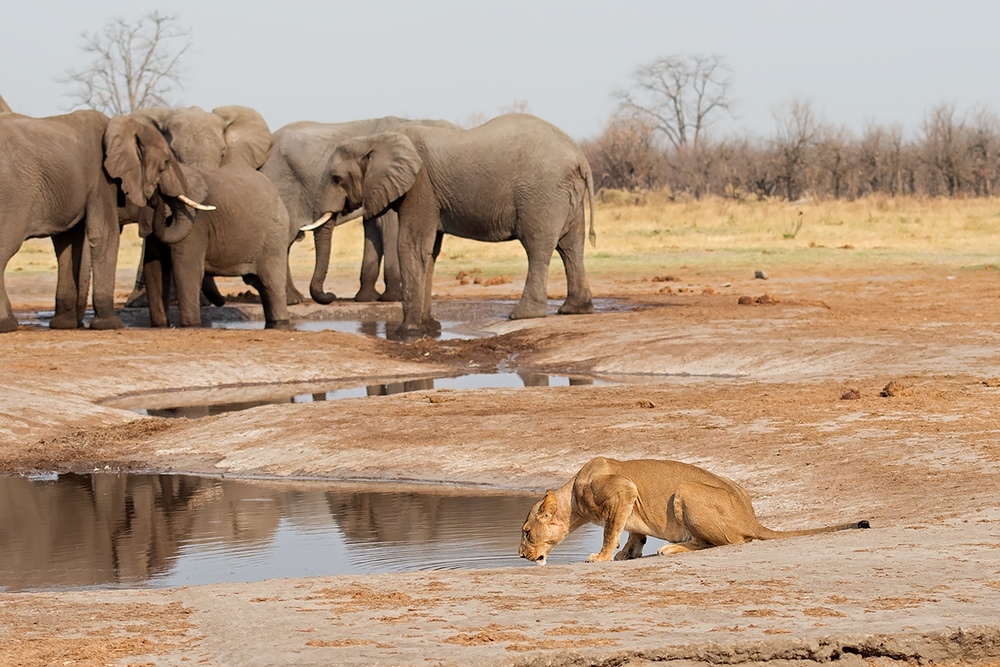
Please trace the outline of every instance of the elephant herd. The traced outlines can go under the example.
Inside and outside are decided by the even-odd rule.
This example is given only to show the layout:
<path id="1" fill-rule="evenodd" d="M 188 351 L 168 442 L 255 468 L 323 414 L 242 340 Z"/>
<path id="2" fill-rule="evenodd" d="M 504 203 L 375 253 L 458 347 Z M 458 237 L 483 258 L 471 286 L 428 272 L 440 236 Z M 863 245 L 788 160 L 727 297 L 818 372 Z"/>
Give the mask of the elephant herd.
<path id="1" fill-rule="evenodd" d="M 59 116 L 34 118 L 14 113 L 0 97 L 0 333 L 18 329 L 3 279 L 7 264 L 27 238 L 51 237 L 56 254 L 58 274 L 52 328 L 80 328 L 92 280 L 95 329 L 122 328 L 113 301 L 121 225 L 136 223 L 144 243 L 139 283 L 144 283 L 152 326 L 168 326 L 167 301 L 175 284 L 181 326 L 200 326 L 202 294 L 218 305 L 223 303 L 212 276 L 240 276 L 260 294 L 266 327 L 288 327 L 289 306 L 305 299 L 290 281 L 288 248 L 305 230 L 314 232 L 316 261 L 309 289 L 313 301 L 326 304 L 336 298 L 324 289 L 334 226 L 362 217 L 365 242 L 357 300 L 402 301 L 403 319 L 397 334 L 407 340 L 441 330 L 431 314 L 431 280 L 444 233 L 487 242 L 518 240 L 528 255 L 528 272 L 521 299 L 509 315 L 513 319 L 546 315 L 548 265 L 557 250 L 567 271 L 567 297 L 559 313 L 594 312 L 583 263 L 586 228 L 585 203 L 590 203 L 590 237 L 593 242 L 593 180 L 588 162 L 575 142 L 555 126 L 528 114 L 506 114 L 470 130 L 442 121 L 415 121 L 392 117 L 341 123 L 295 122 L 271 133 L 261 114 L 248 107 L 148 109 L 110 118 L 95 110 L 82 110 Z M 383 264 L 384 293 L 376 291 L 376 280 Z"/>

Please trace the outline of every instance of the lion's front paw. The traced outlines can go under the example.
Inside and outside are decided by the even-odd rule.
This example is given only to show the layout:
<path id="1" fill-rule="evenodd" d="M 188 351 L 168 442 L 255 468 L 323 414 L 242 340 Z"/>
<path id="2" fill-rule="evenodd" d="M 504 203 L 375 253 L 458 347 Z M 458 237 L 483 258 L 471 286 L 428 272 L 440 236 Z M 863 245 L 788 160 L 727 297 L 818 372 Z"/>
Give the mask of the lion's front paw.
<path id="1" fill-rule="evenodd" d="M 603 556 L 600 552 L 595 554 L 591 554 L 586 560 L 587 563 L 594 562 L 606 562 L 611 560 L 611 556 Z"/>

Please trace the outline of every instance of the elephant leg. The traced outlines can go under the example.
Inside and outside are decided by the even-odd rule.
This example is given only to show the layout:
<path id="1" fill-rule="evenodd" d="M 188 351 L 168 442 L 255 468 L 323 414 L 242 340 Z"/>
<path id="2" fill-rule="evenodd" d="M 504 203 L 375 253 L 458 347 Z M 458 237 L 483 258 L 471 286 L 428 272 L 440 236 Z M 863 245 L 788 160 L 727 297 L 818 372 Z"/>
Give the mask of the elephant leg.
<path id="1" fill-rule="evenodd" d="M 167 313 L 167 305 L 169 301 L 172 270 L 169 249 L 155 241 L 148 238 L 144 242 L 142 255 L 144 280 L 151 327 L 167 327 L 169 323 Z"/>
<path id="2" fill-rule="evenodd" d="M 305 299 L 304 295 L 297 289 L 293 281 L 289 263 L 286 267 L 286 304 L 290 306 L 303 303 Z"/>
<path id="3" fill-rule="evenodd" d="M 255 287 L 260 295 L 265 319 L 265 328 L 278 328 L 285 329 L 289 328 L 289 316 L 287 300 L 287 264 L 277 258 L 271 260 L 253 276 Z"/>
<path id="4" fill-rule="evenodd" d="M 201 292 L 213 306 L 220 307 L 226 304 L 225 298 L 219 291 L 213 276 L 207 275 L 202 279 Z"/>
<path id="5" fill-rule="evenodd" d="M 10 301 L 6 291 L 4 276 L 7 265 L 10 259 L 20 248 L 22 241 L 19 239 L 15 242 L 8 243 L 0 238 L 0 334 L 17 330 L 19 325 L 13 313 Z"/>
<path id="6" fill-rule="evenodd" d="M 381 301 L 387 301 L 397 302 L 402 300 L 398 253 L 398 237 L 399 233 L 398 216 L 394 210 L 390 209 L 378 218 L 378 227 L 382 238 L 383 256 L 383 279 L 385 286 L 385 290 L 380 298 Z M 438 252 L 441 247 L 438 243 Z M 437 252 L 433 255 L 436 259 Z"/>
<path id="7" fill-rule="evenodd" d="M 53 329 L 75 329 L 83 326 L 83 313 L 79 311 L 81 266 L 86 239 L 84 224 L 79 224 L 65 232 L 51 237 L 57 260 L 57 283 L 55 299 L 55 313 L 49 325 Z M 83 297 L 84 308 L 86 303 L 86 293 Z"/>
<path id="8" fill-rule="evenodd" d="M 144 274 L 144 257 L 146 246 L 145 241 L 142 246 L 139 265 L 136 271 L 136 276 L 132 291 L 126 299 L 125 304 L 125 308 L 142 307 L 148 304 L 142 302 L 145 300 L 146 290 Z"/>
<path id="9" fill-rule="evenodd" d="M 382 234 L 379 229 L 379 218 L 371 219 L 366 218 L 363 222 L 364 230 L 364 248 L 360 274 L 360 288 L 355 297 L 356 302 L 371 302 L 379 300 L 381 296 L 375 286 L 378 279 L 384 251 Z"/>
<path id="10" fill-rule="evenodd" d="M 101 201 L 98 205 L 89 204 L 85 222 L 92 266 L 93 280 L 93 305 L 95 314 L 90 324 L 90 328 L 95 330 L 124 329 L 124 324 L 115 312 L 114 305 L 117 260 L 120 241 L 120 227 L 118 221 L 118 214 L 112 197 L 110 206 Z M 93 229 L 96 224 L 99 228 Z"/>
<path id="11" fill-rule="evenodd" d="M 430 221 L 421 216 L 417 218 L 420 224 L 407 225 L 407 214 L 400 210 L 399 256 L 401 279 L 403 320 L 395 335 L 404 340 L 413 340 L 427 333 L 429 324 L 433 326 L 435 322 L 431 316 L 431 288 L 435 256 L 435 250 L 440 250 L 440 234 L 437 230 L 439 220 L 434 215 Z"/>
<path id="12" fill-rule="evenodd" d="M 205 265 L 204 256 L 196 252 L 186 251 L 179 251 L 175 245 L 171 250 L 171 255 L 174 281 L 176 288 L 181 327 L 202 327 L 200 300 L 201 285 L 205 276 Z"/>
<path id="13" fill-rule="evenodd" d="M 421 319 L 424 327 L 427 332 L 432 335 L 438 335 L 442 328 L 441 323 L 432 316 L 431 309 L 433 289 L 433 275 L 436 263 L 436 260 L 440 253 L 443 239 L 443 232 L 437 231 L 432 249 L 430 261 L 426 273 L 424 288 L 423 310 Z"/>
<path id="14" fill-rule="evenodd" d="M 594 312 L 592 294 L 586 276 L 584 266 L 585 222 L 582 210 L 570 228 L 560 239 L 556 247 L 564 266 L 567 282 L 567 296 L 565 301 L 558 310 L 558 314 L 589 314 Z"/>
<path id="15" fill-rule="evenodd" d="M 528 269 L 524 287 L 521 298 L 509 315 L 510 319 L 521 319 L 543 317 L 547 314 L 547 283 L 549 266 L 556 243 L 548 238 L 544 233 L 538 233 L 529 225 L 529 231 L 521 236 L 520 240 L 527 254 L 528 260 Z"/>

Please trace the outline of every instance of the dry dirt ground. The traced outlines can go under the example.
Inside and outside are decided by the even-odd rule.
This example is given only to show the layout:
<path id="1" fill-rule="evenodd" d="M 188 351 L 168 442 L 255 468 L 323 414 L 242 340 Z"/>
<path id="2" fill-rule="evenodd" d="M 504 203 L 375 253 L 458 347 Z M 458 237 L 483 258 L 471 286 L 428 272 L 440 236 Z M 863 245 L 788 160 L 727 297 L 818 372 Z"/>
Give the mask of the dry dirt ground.
<path id="1" fill-rule="evenodd" d="M 783 271 L 766 281 L 719 272 L 656 282 L 651 275 L 592 279 L 596 296 L 619 299 L 611 312 L 510 322 L 454 300 L 512 297 L 519 284 L 485 288 L 439 277 L 437 306 L 494 337 L 403 343 L 337 332 L 196 330 L 52 331 L 34 328 L 0 336 L 0 471 L 131 469 L 217 474 L 413 480 L 540 489 L 561 484 L 592 456 L 673 458 L 701 465 L 746 485 L 764 525 L 788 529 L 868 518 L 871 530 L 754 543 L 631 562 L 283 580 L 159 590 L 0 594 L 0 663 L 9 665 L 204 664 L 218 665 L 329 664 L 638 665 L 664 661 L 691 663 L 960 661 L 998 664 L 1000 636 L 1000 273 L 916 266 L 890 272 Z M 613 381 L 587 386 L 421 391 L 382 397 L 260 407 L 197 420 L 150 418 L 122 408 L 163 390 L 214 387 L 222 397 L 263 395 L 277 383 L 354 386 L 366 381 L 495 370 L 499 368 L 594 375 Z M 51 283 L 15 274 L 7 280 L 16 309 L 51 308 Z M 311 303 L 293 308 L 296 319 L 354 312 L 349 302 L 322 307 Z"/>

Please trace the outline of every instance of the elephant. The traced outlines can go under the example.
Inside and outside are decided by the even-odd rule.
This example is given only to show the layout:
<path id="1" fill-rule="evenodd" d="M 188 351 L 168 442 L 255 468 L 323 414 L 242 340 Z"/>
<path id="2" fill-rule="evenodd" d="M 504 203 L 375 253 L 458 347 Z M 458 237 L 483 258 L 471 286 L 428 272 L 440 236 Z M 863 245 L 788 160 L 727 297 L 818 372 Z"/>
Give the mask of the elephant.
<path id="1" fill-rule="evenodd" d="M 228 165 L 245 165 L 257 170 L 266 161 L 272 144 L 272 135 L 264 118 L 254 108 L 238 105 L 216 107 L 209 112 L 195 106 L 174 109 L 163 107 L 149 107 L 133 111 L 133 117 L 150 122 L 161 131 L 179 161 L 184 164 L 210 171 Z M 217 289 L 211 276 L 206 276 L 202 289 L 209 301 L 218 306 L 226 302 Z M 136 287 L 127 301 L 130 305 L 136 303 L 142 293 L 143 271 L 137 274 Z M 303 297 L 289 280 L 289 303 L 301 302 Z"/>
<path id="2" fill-rule="evenodd" d="M 49 324 L 53 330 L 82 327 L 83 312 L 78 295 L 89 283 L 89 274 L 83 276 L 84 250 L 87 246 L 93 278 L 93 300 L 95 315 L 90 325 L 92 329 L 116 329 L 124 326 L 114 311 L 113 299 L 120 232 L 118 215 L 118 188 L 102 167 L 104 158 L 103 140 L 110 119 L 96 110 L 80 110 L 65 115 L 35 118 L 11 112 L 0 113 L 0 229 L 0 333 L 18 329 L 4 283 L 3 274 L 10 259 L 28 237 L 52 237 L 58 263 L 55 314 Z"/>
<path id="3" fill-rule="evenodd" d="M 105 169 L 113 177 L 121 180 L 121 188 L 132 205 L 148 207 L 153 211 L 148 229 L 139 229 L 147 242 L 143 265 L 152 326 L 167 326 L 166 299 L 169 289 L 168 275 L 173 274 L 177 289 L 181 326 L 201 326 L 199 288 L 206 275 L 241 276 L 260 293 L 267 328 L 287 327 L 289 318 L 286 295 L 287 249 L 298 228 L 290 227 L 289 218 L 276 189 L 260 172 L 239 163 L 212 169 L 200 169 L 178 161 L 158 128 L 142 119 L 124 115 L 111 118 L 106 135 Z M 176 196 L 179 190 L 188 195 L 187 199 Z M 190 200 L 204 201 L 205 207 Z"/>
<path id="4" fill-rule="evenodd" d="M 277 187 L 293 222 L 301 228 L 306 228 L 321 216 L 316 207 L 324 173 L 336 145 L 347 138 L 376 134 L 406 124 L 458 127 L 446 121 L 412 120 L 390 116 L 339 123 L 324 123 L 309 121 L 294 122 L 279 129 L 273 135 L 274 143 L 271 153 L 261 170 Z M 396 241 L 398 226 L 395 211 L 386 209 L 379 217 L 364 219 L 365 243 L 360 279 L 360 288 L 354 298 L 358 301 L 400 301 L 401 297 Z M 315 264 L 310 286 L 310 295 L 317 303 L 330 304 L 337 296 L 324 290 L 324 284 L 329 264 L 333 228 L 360 216 L 360 211 L 347 212 L 320 224 L 313 230 L 315 243 Z M 375 288 L 383 256 L 385 292 L 381 294 Z"/>
<path id="5" fill-rule="evenodd" d="M 556 126 L 529 114 L 506 114 L 469 130 L 403 125 L 389 132 L 346 140 L 336 147 L 325 172 L 318 207 L 328 215 L 340 215 L 362 206 L 365 219 L 378 218 L 387 208 L 397 212 L 399 223 L 398 249 L 401 274 L 403 321 L 396 333 L 405 340 L 440 331 L 440 323 L 431 317 L 431 290 L 434 265 L 444 233 L 489 242 L 519 240 L 528 256 L 528 271 L 522 296 L 509 315 L 512 320 L 547 315 L 547 273 L 553 251 L 559 251 L 567 278 L 567 298 L 557 311 L 562 314 L 593 313 L 593 303 L 583 264 L 586 226 L 584 199 L 590 202 L 590 240 L 595 241 L 593 214 L 593 178 L 589 164 L 578 145 Z"/>

